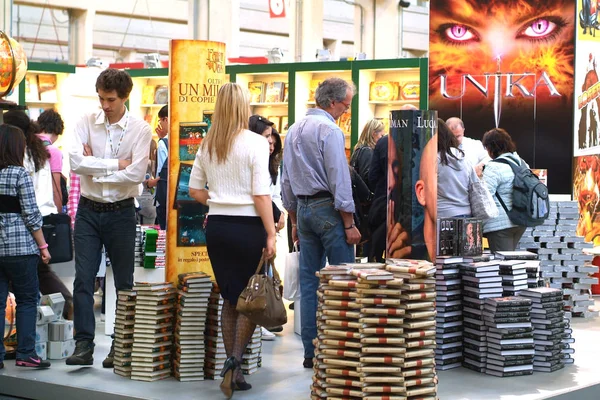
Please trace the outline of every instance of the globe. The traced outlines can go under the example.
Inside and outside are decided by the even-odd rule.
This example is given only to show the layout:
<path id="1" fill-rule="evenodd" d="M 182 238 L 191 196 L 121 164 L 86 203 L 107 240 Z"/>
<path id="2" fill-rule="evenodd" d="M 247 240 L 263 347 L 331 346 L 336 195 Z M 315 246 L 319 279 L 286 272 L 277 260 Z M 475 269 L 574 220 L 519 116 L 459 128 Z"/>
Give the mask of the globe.
<path id="1" fill-rule="evenodd" d="M 24 79 L 27 69 L 27 57 L 21 45 L 15 40 L 2 31 L 0 31 L 0 98 L 2 98 L 10 93 L 12 89 L 18 85 Z"/>

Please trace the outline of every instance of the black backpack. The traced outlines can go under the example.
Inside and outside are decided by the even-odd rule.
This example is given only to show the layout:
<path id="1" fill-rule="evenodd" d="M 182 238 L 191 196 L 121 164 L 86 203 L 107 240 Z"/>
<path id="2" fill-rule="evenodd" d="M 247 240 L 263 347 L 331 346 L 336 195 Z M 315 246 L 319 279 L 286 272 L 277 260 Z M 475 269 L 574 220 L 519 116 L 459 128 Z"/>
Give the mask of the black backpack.
<path id="1" fill-rule="evenodd" d="M 511 210 L 508 210 L 504 202 L 496 191 L 495 194 L 510 220 L 515 224 L 521 226 L 532 227 L 540 225 L 548 218 L 549 212 L 549 195 L 547 186 L 540 182 L 539 178 L 529 169 L 522 159 L 519 165 L 506 159 L 496 159 L 492 161 L 509 165 L 514 173 L 513 192 L 513 205 Z"/>

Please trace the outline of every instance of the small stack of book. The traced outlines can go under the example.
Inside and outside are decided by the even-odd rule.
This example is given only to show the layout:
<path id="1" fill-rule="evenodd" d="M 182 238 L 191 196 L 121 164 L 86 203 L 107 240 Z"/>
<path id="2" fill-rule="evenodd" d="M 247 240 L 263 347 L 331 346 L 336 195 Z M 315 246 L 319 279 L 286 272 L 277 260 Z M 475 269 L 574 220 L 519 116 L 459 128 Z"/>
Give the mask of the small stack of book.
<path id="1" fill-rule="evenodd" d="M 136 228 L 135 246 L 134 251 L 134 265 L 137 267 L 144 267 L 144 249 L 145 233 L 141 225 L 137 225 Z"/>
<path id="2" fill-rule="evenodd" d="M 175 342 L 173 356 L 173 371 L 175 378 L 181 381 L 197 381 L 204 380 L 205 346 L 205 335 L 208 299 L 212 290 L 211 277 L 203 272 L 191 272 L 178 275 L 177 309 L 175 333 Z"/>
<path id="3" fill-rule="evenodd" d="M 436 341 L 437 345 L 436 360 L 436 368 L 439 370 L 446 370 L 462 366 L 463 339 L 463 329 L 462 314 L 463 310 L 462 299 L 462 282 L 460 272 L 460 264 L 463 260 L 463 257 L 447 256 L 437 256 L 436 261 L 436 309 L 437 313 L 436 320 Z M 449 357 L 449 355 L 460 353 L 460 356 L 455 356 Z"/>
<path id="4" fill-rule="evenodd" d="M 137 293 L 135 310 L 134 341 L 132 355 L 132 371 L 131 378 L 135 380 L 154 381 L 167 378 L 171 375 L 171 355 L 172 349 L 176 291 L 170 282 L 155 283 L 135 282 L 134 289 Z"/>
<path id="5" fill-rule="evenodd" d="M 222 369 L 227 358 L 223 338 L 221 324 L 221 316 L 223 304 L 223 300 L 216 285 L 213 284 L 213 287 L 209 297 L 206 323 L 205 342 L 205 347 L 206 351 L 204 368 L 205 378 L 210 379 L 214 379 L 218 377 Z"/>
<path id="6" fill-rule="evenodd" d="M 461 264 L 461 269 L 464 295 L 463 300 L 463 366 L 478 372 L 485 372 L 487 357 L 487 329 L 483 317 L 485 298 L 502 297 L 502 278 L 499 274 L 499 261 L 480 261 Z"/>
<path id="7" fill-rule="evenodd" d="M 114 346 L 115 355 L 114 356 L 114 373 L 126 377 L 130 377 L 132 369 L 131 365 L 132 359 L 132 353 L 134 329 L 135 310 L 136 300 L 136 292 L 129 290 L 120 290 L 117 296 L 117 306 L 115 316 L 115 324 L 114 329 L 115 333 Z"/>
<path id="8" fill-rule="evenodd" d="M 534 361 L 534 370 L 544 372 L 553 372 L 564 367 L 564 355 L 563 350 L 570 347 L 572 340 L 570 332 L 570 328 L 564 328 L 569 323 L 564 319 L 563 300 L 563 292 L 559 289 L 542 287 L 540 288 L 530 289 L 522 292 L 521 296 L 529 298 L 532 302 L 531 319 L 534 329 L 535 356 Z M 570 353 L 566 353 L 567 358 L 571 358 Z"/>
<path id="9" fill-rule="evenodd" d="M 258 368 L 262 366 L 262 334 L 261 327 L 257 326 L 248 345 L 247 346 L 244 354 L 243 355 L 241 365 L 242 373 L 246 375 L 250 375 L 258 371 Z"/>
<path id="10" fill-rule="evenodd" d="M 525 260 L 526 267 L 528 288 L 535 288 L 543 286 L 543 280 L 540 274 L 539 268 L 540 260 Z"/>
<path id="11" fill-rule="evenodd" d="M 532 307 L 530 299 L 523 297 L 503 297 L 499 298 L 489 298 L 485 299 L 484 313 L 485 323 L 488 328 L 487 335 L 487 356 L 485 374 L 503 377 L 529 375 L 533 373 L 534 343 L 530 312 Z"/>
<path id="12" fill-rule="evenodd" d="M 404 379 L 405 394 L 406 398 L 414 398 L 435 399 L 437 392 L 437 380 L 435 364 L 436 357 L 443 360 L 445 364 L 451 364 L 458 360 L 462 357 L 462 351 L 457 347 L 452 346 L 436 350 L 435 340 L 436 334 L 436 312 L 435 308 L 436 292 L 435 280 L 436 268 L 432 263 L 421 260 L 411 260 L 389 259 L 386 269 L 394 274 L 395 281 L 402 280 L 400 309 L 404 310 L 404 321 L 400 326 L 403 331 L 400 336 L 405 342 L 404 362 L 402 364 L 402 375 Z M 384 391 L 380 396 L 386 396 Z"/>
<path id="13" fill-rule="evenodd" d="M 503 297 L 517 296 L 520 291 L 528 289 L 528 281 L 526 268 L 527 266 L 523 260 L 499 260 L 500 268 L 500 275 L 502 278 Z"/>

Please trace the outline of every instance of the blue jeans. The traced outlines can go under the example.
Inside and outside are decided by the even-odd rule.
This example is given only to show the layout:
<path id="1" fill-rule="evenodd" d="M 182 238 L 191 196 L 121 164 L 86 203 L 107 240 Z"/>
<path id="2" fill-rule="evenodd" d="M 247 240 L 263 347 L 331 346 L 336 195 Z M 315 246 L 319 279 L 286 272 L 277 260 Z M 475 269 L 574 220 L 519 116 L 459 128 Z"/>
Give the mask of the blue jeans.
<path id="1" fill-rule="evenodd" d="M 95 336 L 94 293 L 96 276 L 100 266 L 103 244 L 110 258 L 116 291 L 132 289 L 133 283 L 135 238 L 136 236 L 136 219 L 134 206 L 110 212 L 97 212 L 80 204 L 76 217 L 74 237 L 75 250 L 75 275 L 73 295 L 75 340 L 79 341 L 86 340 L 93 341 Z M 106 281 L 105 285 L 111 284 Z"/>
<path id="2" fill-rule="evenodd" d="M 314 358 L 314 346 L 312 342 L 317 335 L 316 317 L 317 307 L 317 291 L 320 281 L 314 274 L 325 266 L 326 256 L 331 265 L 354 261 L 354 248 L 346 242 L 344 226 L 340 213 L 334 209 L 332 198 L 317 198 L 319 199 L 298 200 L 297 215 L 297 230 L 300 244 L 299 274 L 301 297 L 301 335 L 304 348 L 304 358 Z"/>
<path id="3" fill-rule="evenodd" d="M 12 287 L 16 302 L 17 351 L 16 358 L 26 358 L 30 356 L 36 356 L 35 343 L 37 312 L 37 307 L 39 299 L 39 285 L 37 271 L 37 267 L 39 259 L 39 255 L 26 255 L 22 256 L 0 257 L 0 334 L 4 335 L 5 323 L 5 313 L 9 282 L 12 282 Z M 5 354 L 5 348 L 0 336 L 0 361 L 3 361 Z"/>

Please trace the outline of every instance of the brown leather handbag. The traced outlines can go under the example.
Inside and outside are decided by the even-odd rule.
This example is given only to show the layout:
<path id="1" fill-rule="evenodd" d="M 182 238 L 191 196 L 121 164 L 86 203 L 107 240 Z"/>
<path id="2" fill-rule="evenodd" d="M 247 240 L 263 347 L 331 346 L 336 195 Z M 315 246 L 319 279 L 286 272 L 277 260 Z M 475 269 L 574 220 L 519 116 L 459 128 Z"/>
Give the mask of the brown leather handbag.
<path id="1" fill-rule="evenodd" d="M 273 265 L 273 259 L 265 260 L 264 254 L 260 261 L 255 274 L 250 279 L 246 287 L 240 295 L 237 303 L 236 310 L 258 325 L 266 327 L 274 327 L 284 325 L 287 321 L 287 316 L 284 304 L 282 298 L 282 286 L 280 278 L 276 269 L 272 266 L 273 277 L 267 275 L 269 265 Z M 261 271 L 264 264 L 264 272 Z"/>

